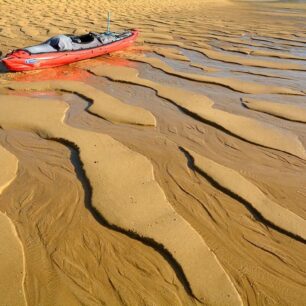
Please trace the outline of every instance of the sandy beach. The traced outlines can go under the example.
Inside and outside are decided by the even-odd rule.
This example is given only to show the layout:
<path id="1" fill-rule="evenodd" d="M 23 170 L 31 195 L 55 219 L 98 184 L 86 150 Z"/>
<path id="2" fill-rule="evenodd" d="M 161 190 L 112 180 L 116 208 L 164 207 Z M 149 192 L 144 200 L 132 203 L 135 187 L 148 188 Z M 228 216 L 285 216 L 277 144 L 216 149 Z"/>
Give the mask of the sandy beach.
<path id="1" fill-rule="evenodd" d="M 14 306 L 183 305 L 283 305 L 306 306 L 306 13 L 306 1 L 158 0 L 60 0 L 20 0 L 12 1 L 2 0 L 0 4 L 0 49 L 3 55 L 12 50 L 39 43 L 56 34 L 100 32 L 105 28 L 107 10 L 112 12 L 112 30 L 137 28 L 141 33 L 135 44 L 126 50 L 56 68 L 16 73 L 9 72 L 0 63 L 0 305 Z"/>

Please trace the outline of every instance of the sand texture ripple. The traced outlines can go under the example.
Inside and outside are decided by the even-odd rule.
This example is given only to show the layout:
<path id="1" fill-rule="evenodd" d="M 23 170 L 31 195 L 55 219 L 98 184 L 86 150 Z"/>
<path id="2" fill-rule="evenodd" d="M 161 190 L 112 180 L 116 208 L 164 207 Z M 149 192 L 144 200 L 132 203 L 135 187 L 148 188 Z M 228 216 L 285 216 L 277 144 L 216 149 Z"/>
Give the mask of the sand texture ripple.
<path id="1" fill-rule="evenodd" d="M 306 295 L 306 128 L 306 6 L 302 1 L 168 0 L 101 1 L 95 0 L 42 0 L 6 1 L 0 2 L 0 49 L 4 54 L 13 49 L 41 42 L 53 35 L 69 33 L 99 32 L 105 20 L 106 10 L 112 10 L 112 29 L 138 28 L 140 35 L 133 47 L 101 57 L 51 69 L 20 73 L 10 73 L 0 64 L 0 304 L 12 306 L 41 305 L 53 306 L 148 305 L 251 305 L 305 305 Z"/>

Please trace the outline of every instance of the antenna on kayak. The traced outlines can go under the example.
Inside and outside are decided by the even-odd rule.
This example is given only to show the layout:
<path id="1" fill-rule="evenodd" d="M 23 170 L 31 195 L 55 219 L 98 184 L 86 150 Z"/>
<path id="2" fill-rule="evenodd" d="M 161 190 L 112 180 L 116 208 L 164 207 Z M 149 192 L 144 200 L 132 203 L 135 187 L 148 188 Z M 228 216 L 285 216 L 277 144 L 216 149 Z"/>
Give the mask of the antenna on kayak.
<path id="1" fill-rule="evenodd" d="M 110 24 L 111 18 L 111 14 L 109 11 L 107 14 L 107 29 L 106 33 L 108 34 L 112 33 L 110 31 Z"/>

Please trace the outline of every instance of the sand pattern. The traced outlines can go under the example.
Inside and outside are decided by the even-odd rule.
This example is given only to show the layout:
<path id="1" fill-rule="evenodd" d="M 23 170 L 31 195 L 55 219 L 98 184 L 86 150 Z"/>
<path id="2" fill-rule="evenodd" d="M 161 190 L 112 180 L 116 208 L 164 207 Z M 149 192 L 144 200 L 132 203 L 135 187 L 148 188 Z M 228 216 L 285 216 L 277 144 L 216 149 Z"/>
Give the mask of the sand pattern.
<path id="1" fill-rule="evenodd" d="M 243 101 L 243 105 L 250 109 L 262 112 L 273 115 L 277 117 L 278 117 L 289 120 L 294 121 L 306 123 L 306 108 L 302 106 L 280 103 L 275 102 L 258 100 L 248 98 L 250 99 L 244 99 Z"/>
<path id="2" fill-rule="evenodd" d="M 0 284 L 0 300 L 8 305 L 301 305 L 305 302 L 306 272 L 305 223 L 306 175 L 305 87 L 306 81 L 306 53 L 305 4 L 274 1 L 232 1 L 228 0 L 154 1 L 43 0 L 5 1 L 1 2 L 0 40 L 2 52 L 40 42 L 53 35 L 101 30 L 107 9 L 112 11 L 113 29 L 138 28 L 141 34 L 136 44 L 127 50 L 99 58 L 53 69 L 13 74 L 0 67 L 0 223 L 1 233 L 0 268 L 4 277 Z"/>
<path id="3" fill-rule="evenodd" d="M 159 303 L 179 305 L 197 305 L 196 301 L 186 293 L 185 289 L 169 263 L 151 247 L 111 228 L 91 209 L 89 182 L 81 179 L 83 175 L 70 160 L 78 160 L 78 153 L 55 141 L 46 141 L 32 133 L 26 132 L 6 131 L 1 143 L 20 159 L 20 175 L 12 184 L 11 188 L 19 191 L 12 194 L 4 193 L 1 200 L 2 208 L 15 223 L 25 250 L 25 267 L 26 277 L 24 282 L 28 305 L 38 304 L 51 305 L 62 305 L 63 301 L 70 305 L 98 305 L 105 304 L 120 305 L 124 303 Z M 10 273 L 14 273 L 18 267 L 16 258 L 18 253 L 14 250 L 9 261 L 13 266 Z M 54 197 L 54 189 L 63 193 L 61 198 Z M 31 190 L 24 188 L 24 179 L 31 185 Z M 15 293 L 15 301 L 18 288 L 11 286 L 10 292 Z M 46 184 L 52 184 L 53 188 L 45 188 Z M 50 162 L 54 167 L 50 172 Z M 11 303 L 9 305 L 23 305 L 16 303 Z M 49 199 L 46 203 L 45 196 Z"/>
<path id="4" fill-rule="evenodd" d="M 1 263 L 0 268 L 1 274 L 6 277 L 1 278 L 0 286 L 1 292 L 5 292 L 5 296 L 2 300 L 3 305 L 28 305 L 24 293 L 23 283 L 25 274 L 24 267 L 24 256 L 23 252 L 22 245 L 18 237 L 13 223 L 6 215 L 1 212 L 0 215 L 0 226 L 1 232 L 0 239 L 2 250 L 0 254 Z M 14 283 L 8 283 L 6 279 L 14 280 Z"/>
<path id="5" fill-rule="evenodd" d="M 140 108 L 125 104 L 109 95 L 90 86 L 81 82 L 73 81 L 51 81 L 46 82 L 11 83 L 3 86 L 15 90 L 32 90 L 45 91 L 56 90 L 75 93 L 92 102 L 92 106 L 89 106 L 88 111 L 112 122 L 152 126 L 156 126 L 156 121 L 153 115 L 149 112 Z"/>
<path id="6" fill-rule="evenodd" d="M 229 278 L 200 236 L 186 221 L 173 210 L 172 206 L 168 203 L 162 190 L 155 181 L 152 166 L 149 161 L 135 152 L 129 150 L 106 135 L 97 135 L 68 127 L 62 123 L 67 109 L 64 103 L 53 101 L 49 102 L 48 114 L 44 116 L 44 106 L 41 101 L 15 97 L 2 97 L 0 99 L 0 106 L 1 112 L 0 121 L 4 129 L 8 129 L 22 126 L 48 138 L 57 139 L 72 143 L 79 148 L 81 160 L 92 187 L 92 206 L 111 224 L 145 237 L 152 239 L 166 248 L 180 264 L 190 283 L 191 289 L 195 296 L 201 301 L 209 301 L 213 303 L 221 303 L 226 300 L 228 305 L 236 305 L 241 303 L 240 298 Z M 20 110 L 20 116 L 16 119 L 16 113 L 11 111 L 11 103 Z M 214 283 L 222 284 L 223 294 L 216 290 Z M 129 193 L 130 205 L 126 205 L 126 198 L 121 195 Z M 210 290 L 203 290 L 202 283 L 206 283 L 208 288 L 212 283 Z M 179 242 L 182 238 L 185 241 L 183 245 Z M 34 120 L 35 124 L 30 124 Z M 103 181 L 99 178 L 103 176 Z M 202 271 L 207 271 L 203 275 Z M 190 256 L 194 257 L 191 261 Z"/>
<path id="7" fill-rule="evenodd" d="M 22 244 L 16 231 L 14 224 L 6 214 L 0 211 L 0 237 L 1 249 L 0 256 L 1 262 L 0 267 L 1 275 L 6 276 L 1 278 L 0 287 L 1 292 L 5 293 L 1 303 L 5 305 L 27 305 L 26 298 L 25 298 L 23 285 L 25 273 L 24 264 L 24 256 Z M 1 146 L 0 147 L 0 157 L 1 155 L 0 164 L 1 171 L 0 186 L 0 196 L 4 191 L 14 180 L 16 178 L 18 166 L 18 160 L 16 157 Z M 7 279 L 14 281 L 11 283 L 7 282 Z"/>
<path id="8" fill-rule="evenodd" d="M 234 79 L 198 75 L 187 73 L 178 72 L 173 69 L 158 59 L 152 58 L 148 58 L 141 56 L 130 56 L 126 55 L 125 57 L 131 60 L 147 63 L 153 67 L 161 70 L 171 75 L 177 76 L 191 80 L 208 83 L 220 85 L 227 87 L 236 91 L 244 93 L 257 94 L 273 94 L 304 95 L 302 92 L 292 90 L 292 89 L 273 86 L 273 87 L 265 85 L 243 81 L 239 81 Z"/>
<path id="9" fill-rule="evenodd" d="M 270 200 L 254 185 L 247 180 L 237 172 L 216 163 L 192 151 L 188 151 L 192 158 L 193 158 L 195 167 L 201 171 L 222 187 L 228 190 L 234 194 L 240 197 L 252 205 L 253 208 L 264 218 L 273 224 L 273 225 L 278 227 L 293 235 L 298 237 L 305 241 L 306 240 L 305 223 L 306 221 L 302 218 L 283 208 Z"/>
<path id="10" fill-rule="evenodd" d="M 214 102 L 207 97 L 202 95 L 197 95 L 191 92 L 178 88 L 167 86 L 147 80 L 142 79 L 138 77 L 138 71 L 132 68 L 124 68 L 120 67 L 115 68 L 109 65 L 107 66 L 103 66 L 94 68 L 89 70 L 100 76 L 107 77 L 115 81 L 120 81 L 140 85 L 154 89 L 159 96 L 172 102 L 202 119 L 207 120 L 244 139 L 264 146 L 288 152 L 301 158 L 306 159 L 306 153 L 304 147 L 297 136 L 283 129 L 277 129 L 273 126 L 253 119 L 229 113 L 213 108 Z M 244 129 L 240 129 L 243 125 Z"/>

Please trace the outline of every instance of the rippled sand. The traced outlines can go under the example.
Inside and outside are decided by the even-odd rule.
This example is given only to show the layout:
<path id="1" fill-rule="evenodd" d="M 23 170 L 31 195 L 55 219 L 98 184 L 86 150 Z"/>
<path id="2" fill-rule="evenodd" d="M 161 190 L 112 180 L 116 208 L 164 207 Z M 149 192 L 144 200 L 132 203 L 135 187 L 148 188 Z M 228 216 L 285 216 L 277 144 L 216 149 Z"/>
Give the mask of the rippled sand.
<path id="1" fill-rule="evenodd" d="M 272 1 L 165 1 L 31 0 L 11 2 L 3 0 L 1 4 L 0 37 L 1 50 L 5 53 L 12 49 L 37 43 L 59 33 L 78 33 L 101 30 L 107 9 L 112 9 L 113 29 L 138 27 L 141 34 L 136 44 L 130 49 L 103 57 L 52 69 L 22 73 L 5 73 L 4 67 L 0 67 L 0 241 L 0 301 L 7 305 L 305 305 L 306 295 L 306 125 L 306 4 Z"/>

